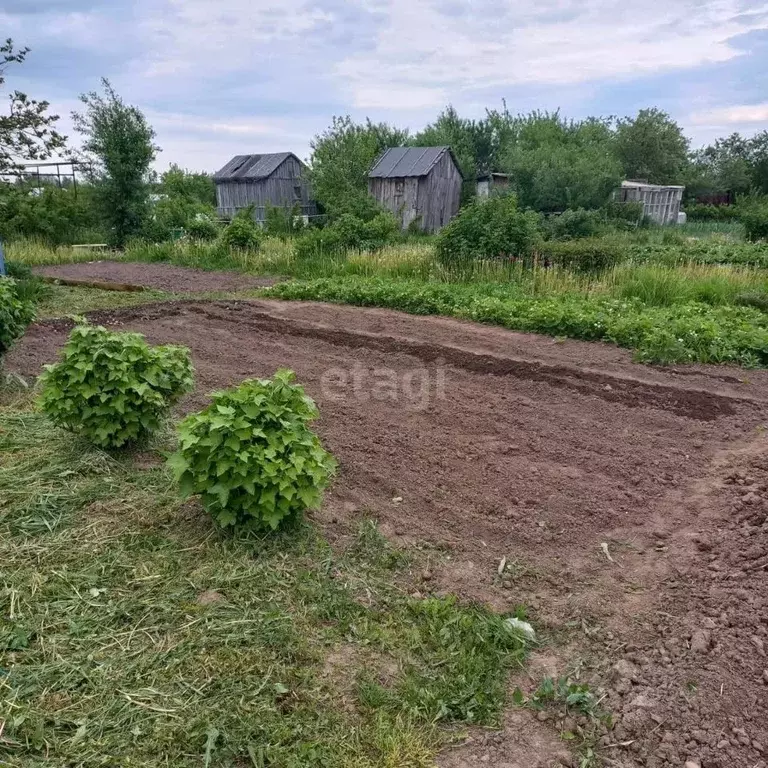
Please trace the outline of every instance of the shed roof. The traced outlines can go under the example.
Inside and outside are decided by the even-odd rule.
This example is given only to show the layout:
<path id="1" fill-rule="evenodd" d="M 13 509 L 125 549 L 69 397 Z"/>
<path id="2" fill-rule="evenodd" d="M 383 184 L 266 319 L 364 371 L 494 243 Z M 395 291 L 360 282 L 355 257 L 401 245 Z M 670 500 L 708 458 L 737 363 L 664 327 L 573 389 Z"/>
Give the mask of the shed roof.
<path id="1" fill-rule="evenodd" d="M 288 158 L 295 155 L 290 152 L 243 155 L 235 156 L 222 168 L 214 174 L 214 181 L 254 181 L 268 178 Z"/>
<path id="2" fill-rule="evenodd" d="M 459 166 L 449 146 L 438 146 L 436 147 L 397 147 L 389 148 L 381 155 L 369 174 L 369 178 L 389 178 L 418 177 L 427 175 L 446 152 L 450 154 L 458 170 Z"/>
<path id="3" fill-rule="evenodd" d="M 621 182 L 621 187 L 626 189 L 627 188 L 651 190 L 655 191 L 671 189 L 685 189 L 685 186 L 675 185 L 664 185 L 650 184 L 646 182 L 630 180 L 626 180 Z"/>

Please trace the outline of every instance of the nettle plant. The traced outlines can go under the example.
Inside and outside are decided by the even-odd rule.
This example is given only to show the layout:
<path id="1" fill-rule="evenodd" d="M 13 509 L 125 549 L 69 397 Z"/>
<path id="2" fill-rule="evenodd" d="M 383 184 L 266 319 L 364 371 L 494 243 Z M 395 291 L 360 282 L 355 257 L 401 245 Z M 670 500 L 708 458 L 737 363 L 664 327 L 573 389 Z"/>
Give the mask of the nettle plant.
<path id="1" fill-rule="evenodd" d="M 111 332 L 100 326 L 81 324 L 73 329 L 58 363 L 47 366 L 42 378 L 41 408 L 56 425 L 80 434 L 100 448 L 114 449 L 145 438 L 157 430 L 168 409 L 186 392 L 192 389 L 193 371 L 188 348 L 178 346 L 150 347 L 141 334 Z"/>
<path id="2" fill-rule="evenodd" d="M 0 277 L 0 361 L 16 339 L 22 335 L 34 316 L 34 307 L 32 302 L 21 296 L 18 291 L 18 285 L 14 279 Z"/>
<path id="3" fill-rule="evenodd" d="M 203 410 L 188 416 L 179 424 L 179 450 L 169 460 L 185 496 L 199 494 L 205 508 L 221 526 L 254 530 L 275 529 L 280 525 L 297 519 L 305 509 L 319 507 L 324 489 L 336 468 L 336 462 L 323 448 L 318 437 L 307 425 L 319 415 L 315 404 L 294 381 L 293 371 L 280 369 L 271 380 L 256 379 L 244 381 L 237 387 L 213 394 L 213 403 Z"/>

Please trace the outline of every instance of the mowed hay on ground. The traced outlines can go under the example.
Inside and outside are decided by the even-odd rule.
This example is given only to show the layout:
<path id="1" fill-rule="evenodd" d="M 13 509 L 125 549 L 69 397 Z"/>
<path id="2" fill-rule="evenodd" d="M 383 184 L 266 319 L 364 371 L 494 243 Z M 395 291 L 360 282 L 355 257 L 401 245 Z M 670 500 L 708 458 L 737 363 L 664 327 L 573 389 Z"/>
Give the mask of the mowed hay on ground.
<path id="1" fill-rule="evenodd" d="M 239 303 L 186 302 L 96 314 L 94 320 L 146 333 L 153 343 L 179 342 L 192 348 L 199 389 L 183 407 L 201 406 L 207 391 L 289 365 L 320 406 L 319 432 L 340 463 L 340 476 L 317 521 L 333 540 L 343 541 L 366 515 L 377 518 L 385 534 L 401 546 L 417 546 L 427 561 L 414 570 L 408 594 L 455 594 L 488 603 L 508 615 L 521 601 L 551 648 L 558 671 L 605 686 L 618 731 L 599 736 L 608 757 L 620 755 L 625 765 L 674 766 L 691 756 L 722 767 L 760 760 L 758 747 L 766 740 L 761 658 L 753 652 L 754 619 L 766 610 L 765 572 L 749 570 L 752 602 L 739 604 L 738 585 L 699 579 L 703 558 L 696 539 L 713 541 L 706 562 L 725 563 L 732 554 L 718 551 L 717 529 L 731 502 L 713 492 L 733 451 L 746 444 L 759 452 L 759 428 L 764 425 L 768 383 L 765 372 L 725 368 L 647 369 L 632 364 L 627 354 L 613 347 L 535 337 L 438 318 L 416 318 L 385 311 L 273 302 Z M 53 320 L 33 327 L 9 360 L 9 367 L 30 376 L 55 355 L 69 325 Z M 417 702 L 408 717 L 434 711 L 435 700 L 413 698 L 425 684 L 392 690 L 385 676 L 365 685 L 358 703 L 385 713 L 398 712 L 398 702 Z M 747 729 L 749 744 L 737 739 L 718 750 L 717 745 L 733 727 Z M 693 634 L 703 628 L 710 633 L 705 654 L 693 649 Z M 634 666 L 630 678 L 618 676 L 609 667 L 623 659 Z M 195 581 L 187 597 L 217 586 L 211 578 Z M 766 502 L 757 477 L 751 477 L 758 505 Z M 297 555 L 286 546 L 283 563 L 292 568 Z M 728 607 L 725 621 L 711 611 L 718 602 Z M 737 652 L 738 664 L 724 664 L 724 652 Z M 724 683 L 734 694 L 724 701 L 719 692 Z M 363 607 L 377 595 L 359 592 Z"/>
<path id="2" fill-rule="evenodd" d="M 426 768 L 449 734 L 434 727 L 454 720 L 492 725 L 499 721 L 506 694 L 505 676 L 524 662 L 525 643 L 499 616 L 448 597 L 411 597 L 406 589 L 412 561 L 408 553 L 390 547 L 371 522 L 362 521 L 340 553 L 334 553 L 309 525 L 258 540 L 219 536 L 197 503 L 181 503 L 170 476 L 154 451 L 112 458 L 55 429 L 40 414 L 0 412 L 0 439 L 5 458 L 0 469 L 0 569 L 3 584 L 0 641 L 4 672 L 0 682 L 0 753 L 7 765 L 102 765 L 105 758 L 124 765 L 404 766 Z"/>

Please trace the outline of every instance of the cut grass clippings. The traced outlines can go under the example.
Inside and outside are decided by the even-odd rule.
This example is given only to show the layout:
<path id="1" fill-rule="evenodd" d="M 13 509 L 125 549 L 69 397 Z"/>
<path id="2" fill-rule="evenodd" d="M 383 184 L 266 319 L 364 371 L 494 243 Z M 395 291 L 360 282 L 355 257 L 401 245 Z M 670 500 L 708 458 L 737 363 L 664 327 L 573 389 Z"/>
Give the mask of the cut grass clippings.
<path id="1" fill-rule="evenodd" d="M 0 761 L 9 766 L 285 766 L 426 768 L 451 734 L 440 726 L 455 721 L 496 725 L 504 708 L 507 672 L 524 661 L 524 643 L 497 614 L 447 598 L 412 599 L 407 588 L 410 553 L 392 549 L 369 522 L 344 553 L 335 553 L 309 524 L 258 540 L 222 536 L 196 502 L 182 502 L 166 468 L 153 453 L 108 455 L 55 428 L 39 413 L 0 411 Z"/>
<path id="2" fill-rule="evenodd" d="M 717 306 L 694 302 L 659 307 L 647 306 L 638 300 L 569 295 L 539 297 L 504 291 L 504 286 L 479 284 L 457 285 L 375 279 L 346 278 L 282 283 L 262 291 L 263 295 L 276 298 L 322 301 L 389 308 L 422 315 L 445 315 L 498 325 L 512 329 L 587 340 L 601 340 L 634 350 L 637 360 L 660 363 L 734 363 L 749 367 L 768 366 L 768 314 L 751 307 Z"/>

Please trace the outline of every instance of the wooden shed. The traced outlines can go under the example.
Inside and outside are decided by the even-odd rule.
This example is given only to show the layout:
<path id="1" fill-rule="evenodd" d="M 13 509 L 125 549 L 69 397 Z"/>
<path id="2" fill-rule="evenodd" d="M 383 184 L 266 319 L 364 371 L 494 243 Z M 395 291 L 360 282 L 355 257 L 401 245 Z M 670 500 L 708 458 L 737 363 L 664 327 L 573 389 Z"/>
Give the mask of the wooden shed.
<path id="1" fill-rule="evenodd" d="M 246 155 L 237 155 L 213 176 L 216 189 L 218 214 L 223 218 L 230 218 L 243 208 L 254 205 L 254 216 L 257 221 L 264 222 L 267 206 L 290 208 L 296 206 L 303 217 L 316 215 L 316 205 L 311 198 L 311 190 L 307 177 L 307 168 L 296 155 L 290 152 L 277 153 Z"/>
<path id="2" fill-rule="evenodd" d="M 642 181 L 628 180 L 622 182 L 621 188 L 615 192 L 614 199 L 623 202 L 642 202 L 644 216 L 662 225 L 677 223 L 683 194 L 685 187 L 681 186 L 671 186 L 653 185 Z"/>
<path id="3" fill-rule="evenodd" d="M 476 184 L 476 196 L 482 199 L 490 197 L 493 193 L 507 193 L 510 189 L 510 175 L 498 172 L 493 172 L 478 177 Z"/>
<path id="4" fill-rule="evenodd" d="M 369 172 L 368 185 L 369 193 L 384 207 L 393 212 L 400 221 L 402 229 L 407 229 L 415 221 L 419 229 L 426 232 L 436 232 L 451 220 L 459 210 L 463 178 L 455 157 L 448 146 L 435 147 L 399 147 L 387 149 Z"/>

